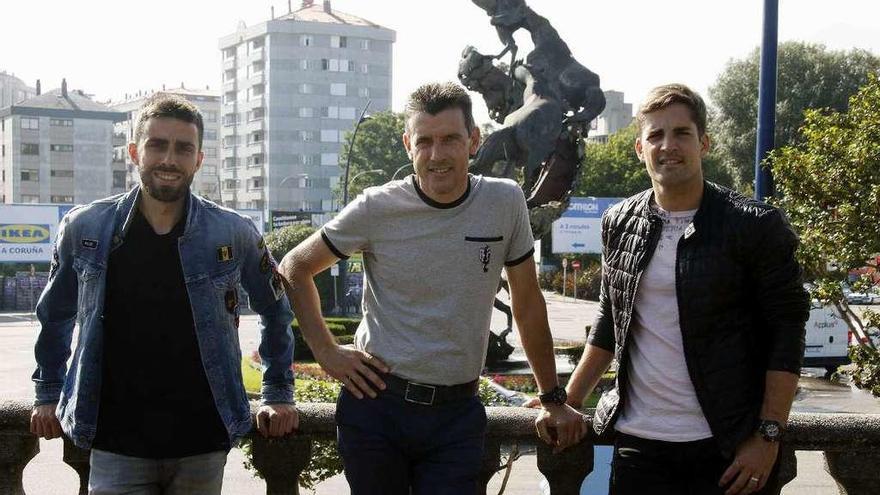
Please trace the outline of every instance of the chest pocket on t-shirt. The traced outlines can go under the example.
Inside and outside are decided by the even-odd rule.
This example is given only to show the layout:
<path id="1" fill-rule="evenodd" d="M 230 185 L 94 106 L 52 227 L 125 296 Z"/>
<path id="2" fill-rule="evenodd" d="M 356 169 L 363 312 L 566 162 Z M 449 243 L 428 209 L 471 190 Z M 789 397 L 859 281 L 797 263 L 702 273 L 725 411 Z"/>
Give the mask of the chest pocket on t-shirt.
<path id="1" fill-rule="evenodd" d="M 502 248 L 503 236 L 464 236 L 466 253 L 464 261 L 467 266 L 475 265 L 481 267 L 483 273 L 489 272 L 489 266 L 495 258 L 500 256 L 503 261 L 504 254 Z"/>

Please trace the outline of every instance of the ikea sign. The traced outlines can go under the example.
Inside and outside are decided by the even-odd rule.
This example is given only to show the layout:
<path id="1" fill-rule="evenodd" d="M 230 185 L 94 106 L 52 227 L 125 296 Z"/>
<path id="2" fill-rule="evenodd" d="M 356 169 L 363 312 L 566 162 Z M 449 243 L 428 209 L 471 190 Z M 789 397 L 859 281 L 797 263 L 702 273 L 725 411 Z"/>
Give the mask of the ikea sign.
<path id="1" fill-rule="evenodd" d="M 50 243 L 50 225 L 46 224 L 0 224 L 0 243 L 23 244 Z"/>

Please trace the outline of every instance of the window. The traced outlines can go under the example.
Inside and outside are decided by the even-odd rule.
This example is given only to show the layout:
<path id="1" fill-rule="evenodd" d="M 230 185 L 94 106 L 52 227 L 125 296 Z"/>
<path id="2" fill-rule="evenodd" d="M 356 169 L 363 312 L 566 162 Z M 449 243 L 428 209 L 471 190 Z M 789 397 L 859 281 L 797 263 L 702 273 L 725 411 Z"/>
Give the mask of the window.
<path id="1" fill-rule="evenodd" d="M 223 165 L 225 169 L 230 169 L 235 168 L 239 166 L 239 159 L 235 157 L 228 157 L 223 160 Z"/>
<path id="2" fill-rule="evenodd" d="M 335 106 L 329 107 L 322 107 L 321 112 L 321 116 L 325 118 L 332 118 L 334 119 L 339 118 L 339 107 Z"/>
<path id="3" fill-rule="evenodd" d="M 224 102 L 227 104 L 231 104 L 236 102 L 236 92 L 234 91 L 230 91 L 225 93 L 224 98 Z"/>
<path id="4" fill-rule="evenodd" d="M 331 48 L 347 48 L 347 36 L 337 36 L 333 35 L 335 36 L 331 36 Z"/>
<path id="5" fill-rule="evenodd" d="M 330 88 L 330 94 L 336 96 L 346 96 L 346 83 L 331 83 Z"/>
<path id="6" fill-rule="evenodd" d="M 126 171 L 113 171 L 112 176 L 112 188 L 125 188 L 126 180 Z"/>
<path id="7" fill-rule="evenodd" d="M 57 152 L 72 152 L 73 150 L 73 145 L 59 144 L 52 144 L 54 145 L 50 145 L 50 151 Z"/>
<path id="8" fill-rule="evenodd" d="M 224 81 L 229 82 L 234 81 L 236 78 L 236 70 L 234 69 L 229 69 L 225 71 L 224 72 Z"/>
<path id="9" fill-rule="evenodd" d="M 0 157 L 6 157 L 5 144 L 1 145 L 0 146 Z"/>
<path id="10" fill-rule="evenodd" d="M 39 181 L 39 171 L 35 169 L 22 169 L 20 172 L 20 181 Z"/>
<path id="11" fill-rule="evenodd" d="M 309 70 L 309 60 L 303 59 L 304 60 L 300 60 L 299 66 L 301 70 Z"/>
<path id="12" fill-rule="evenodd" d="M 265 114 L 265 108 L 261 107 L 257 108 L 255 108 L 252 110 L 248 112 L 248 120 L 251 121 L 263 118 Z"/>
<path id="13" fill-rule="evenodd" d="M 313 117 L 314 112 L 312 107 L 303 107 L 298 109 L 298 114 L 300 118 L 309 118 Z"/>
<path id="14" fill-rule="evenodd" d="M 352 120 L 356 118 L 355 117 L 356 109 L 353 107 L 341 107 L 339 110 L 339 119 L 348 119 Z"/>
<path id="15" fill-rule="evenodd" d="M 339 134 L 338 130 L 328 130 L 324 129 L 320 131 L 321 142 L 339 142 Z"/>
<path id="16" fill-rule="evenodd" d="M 214 129 L 206 129 L 204 130 L 203 139 L 205 140 L 217 141 L 217 131 Z"/>
<path id="17" fill-rule="evenodd" d="M 21 196 L 21 202 L 26 203 L 39 203 L 40 199 L 39 195 L 35 195 L 23 194 Z"/>
<path id="18" fill-rule="evenodd" d="M 302 164 L 305 165 L 315 165 L 317 161 L 316 155 L 312 155 L 308 154 L 310 155 L 302 155 Z"/>
<path id="19" fill-rule="evenodd" d="M 261 177 L 255 177 L 248 180 L 249 184 L 248 185 L 248 189 L 262 189 L 263 187 L 263 178 Z"/>
<path id="20" fill-rule="evenodd" d="M 360 72 L 364 74 L 368 74 L 369 72 L 369 64 L 363 63 L 362 65 L 361 63 L 361 68 Z"/>
<path id="21" fill-rule="evenodd" d="M 229 147 L 234 146 L 240 144 L 240 137 L 237 135 L 232 135 L 224 137 L 223 142 L 223 143 L 225 147 Z"/>
<path id="22" fill-rule="evenodd" d="M 223 183 L 223 189 L 227 190 L 236 189 L 238 188 L 238 183 L 239 183 L 238 179 L 226 179 Z"/>
<path id="23" fill-rule="evenodd" d="M 300 46 L 306 47 L 311 46 L 313 45 L 314 41 L 313 36 L 311 35 L 301 35 L 300 38 Z"/>
<path id="24" fill-rule="evenodd" d="M 73 203 L 74 201 L 73 196 L 67 195 L 50 195 L 50 203 Z"/>
<path id="25" fill-rule="evenodd" d="M 263 61 L 257 61 L 259 62 L 254 62 L 251 66 L 251 74 L 254 75 L 262 74 L 264 70 L 265 64 Z"/>
<path id="26" fill-rule="evenodd" d="M 255 154 L 247 157 L 246 162 L 247 166 L 251 167 L 255 167 L 259 166 L 264 163 L 264 156 L 261 152 L 260 154 Z"/>
<path id="27" fill-rule="evenodd" d="M 370 97 L 370 93 L 369 88 L 365 87 L 359 88 L 358 93 L 359 97 Z"/>
<path id="28" fill-rule="evenodd" d="M 363 50 L 369 50 L 370 48 L 370 40 L 366 39 L 362 39 L 361 41 L 360 39 L 360 48 Z"/>
<path id="29" fill-rule="evenodd" d="M 208 147 L 204 148 L 204 154 L 206 158 L 217 158 L 218 154 L 217 149 L 216 147 Z M 214 131 L 215 133 L 215 138 L 216 136 L 216 131 Z"/>
<path id="30" fill-rule="evenodd" d="M 212 165 L 203 165 L 201 169 L 202 176 L 203 175 L 213 175 L 211 176 L 217 175 L 217 167 Z"/>
<path id="31" fill-rule="evenodd" d="M 74 170 L 50 170 L 50 177 L 63 178 L 74 178 Z"/>
<path id="32" fill-rule="evenodd" d="M 39 144 L 35 143 L 21 143 L 21 155 L 39 155 Z"/>
<path id="33" fill-rule="evenodd" d="M 203 117 L 205 122 L 216 122 L 217 120 L 217 112 L 215 111 L 204 111 L 203 113 L 202 111 Z"/>
<path id="34" fill-rule="evenodd" d="M 315 132 L 311 130 L 300 130 L 297 134 L 299 141 L 310 142 L 315 140 Z"/>
<path id="35" fill-rule="evenodd" d="M 255 131 L 248 135 L 248 142 L 251 143 L 258 143 L 263 141 L 263 135 L 262 131 Z"/>
<path id="36" fill-rule="evenodd" d="M 262 37 L 254 39 L 253 39 L 251 43 L 251 48 L 255 50 L 258 50 L 263 48 L 265 43 L 265 39 Z"/>
<path id="37" fill-rule="evenodd" d="M 39 130 L 39 118 L 32 118 L 22 117 L 20 121 L 22 130 Z"/>
<path id="38" fill-rule="evenodd" d="M 263 96 L 265 92 L 265 88 L 263 84 L 256 84 L 249 89 L 250 95 L 254 97 L 258 97 Z"/>
<path id="39" fill-rule="evenodd" d="M 224 59 L 234 58 L 236 54 L 236 49 L 235 47 L 231 47 L 223 50 L 223 53 Z"/>
<path id="40" fill-rule="evenodd" d="M 301 83 L 299 86 L 299 92 L 302 94 L 312 94 L 314 91 L 314 85 L 309 83 Z"/>
<path id="41" fill-rule="evenodd" d="M 228 113 L 224 115 L 223 119 L 223 123 L 225 126 L 229 126 L 236 125 L 239 121 L 237 113 Z"/>
<path id="42" fill-rule="evenodd" d="M 73 125 L 73 120 L 71 119 L 50 119 L 50 126 L 63 127 L 72 127 Z"/>
<path id="43" fill-rule="evenodd" d="M 321 153 L 321 166 L 328 166 L 339 165 L 339 160 L 338 153 Z"/>

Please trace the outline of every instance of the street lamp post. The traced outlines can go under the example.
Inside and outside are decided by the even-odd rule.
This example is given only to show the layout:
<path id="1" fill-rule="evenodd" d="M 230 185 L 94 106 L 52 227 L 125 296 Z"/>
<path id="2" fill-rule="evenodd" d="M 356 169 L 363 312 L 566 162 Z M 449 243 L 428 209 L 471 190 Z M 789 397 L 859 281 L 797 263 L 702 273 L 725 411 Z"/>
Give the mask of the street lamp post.
<path id="1" fill-rule="evenodd" d="M 405 168 L 413 166 L 412 165 L 412 163 L 405 163 L 396 170 L 391 179 L 391 180 L 395 180 L 397 177 L 398 173 L 405 169 Z"/>
<path id="2" fill-rule="evenodd" d="M 356 140 L 357 134 L 360 124 L 367 119 L 366 113 L 372 101 L 370 98 L 365 105 L 357 121 L 349 144 L 343 184 L 343 199 L 341 207 L 345 207 L 348 202 L 348 194 L 349 178 L 353 147 Z M 344 290 L 347 274 L 347 261 L 343 260 L 339 265 L 339 276 L 342 283 L 342 287 Z M 334 313 L 340 313 L 340 307 L 337 300 L 334 301 Z"/>
<path id="3" fill-rule="evenodd" d="M 775 143 L 775 112 L 777 81 L 778 18 L 778 0 L 764 0 L 763 35 L 761 53 L 759 92 L 759 107 L 755 164 L 755 198 L 762 201 L 773 196 L 774 188 L 772 174 L 769 167 L 763 165 L 763 161 L 774 147 Z"/>

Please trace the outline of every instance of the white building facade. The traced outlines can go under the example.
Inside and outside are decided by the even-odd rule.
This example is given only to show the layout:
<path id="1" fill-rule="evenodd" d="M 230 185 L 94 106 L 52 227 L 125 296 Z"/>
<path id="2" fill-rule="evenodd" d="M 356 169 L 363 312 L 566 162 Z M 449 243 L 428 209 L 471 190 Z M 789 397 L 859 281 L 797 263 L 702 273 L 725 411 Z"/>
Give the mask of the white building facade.
<path id="1" fill-rule="evenodd" d="M 395 40 L 395 32 L 360 18 L 332 9 L 329 1 L 316 3 L 306 0 L 300 9 L 251 27 L 240 25 L 238 31 L 220 39 L 222 71 L 220 146 L 221 163 L 220 170 L 224 205 L 236 208 L 260 209 L 268 212 L 313 214 L 319 223 L 323 215 L 337 209 L 333 191 L 341 175 L 339 160 L 346 132 L 352 130 L 368 101 L 370 113 L 390 109 L 392 94 L 392 47 Z"/>
<path id="2" fill-rule="evenodd" d="M 633 108 L 631 103 L 625 103 L 624 98 L 624 92 L 610 90 L 604 92 L 606 101 L 606 105 L 603 111 L 593 122 L 588 137 L 588 141 L 595 142 L 606 142 L 609 136 L 626 127 L 633 121 Z"/>

